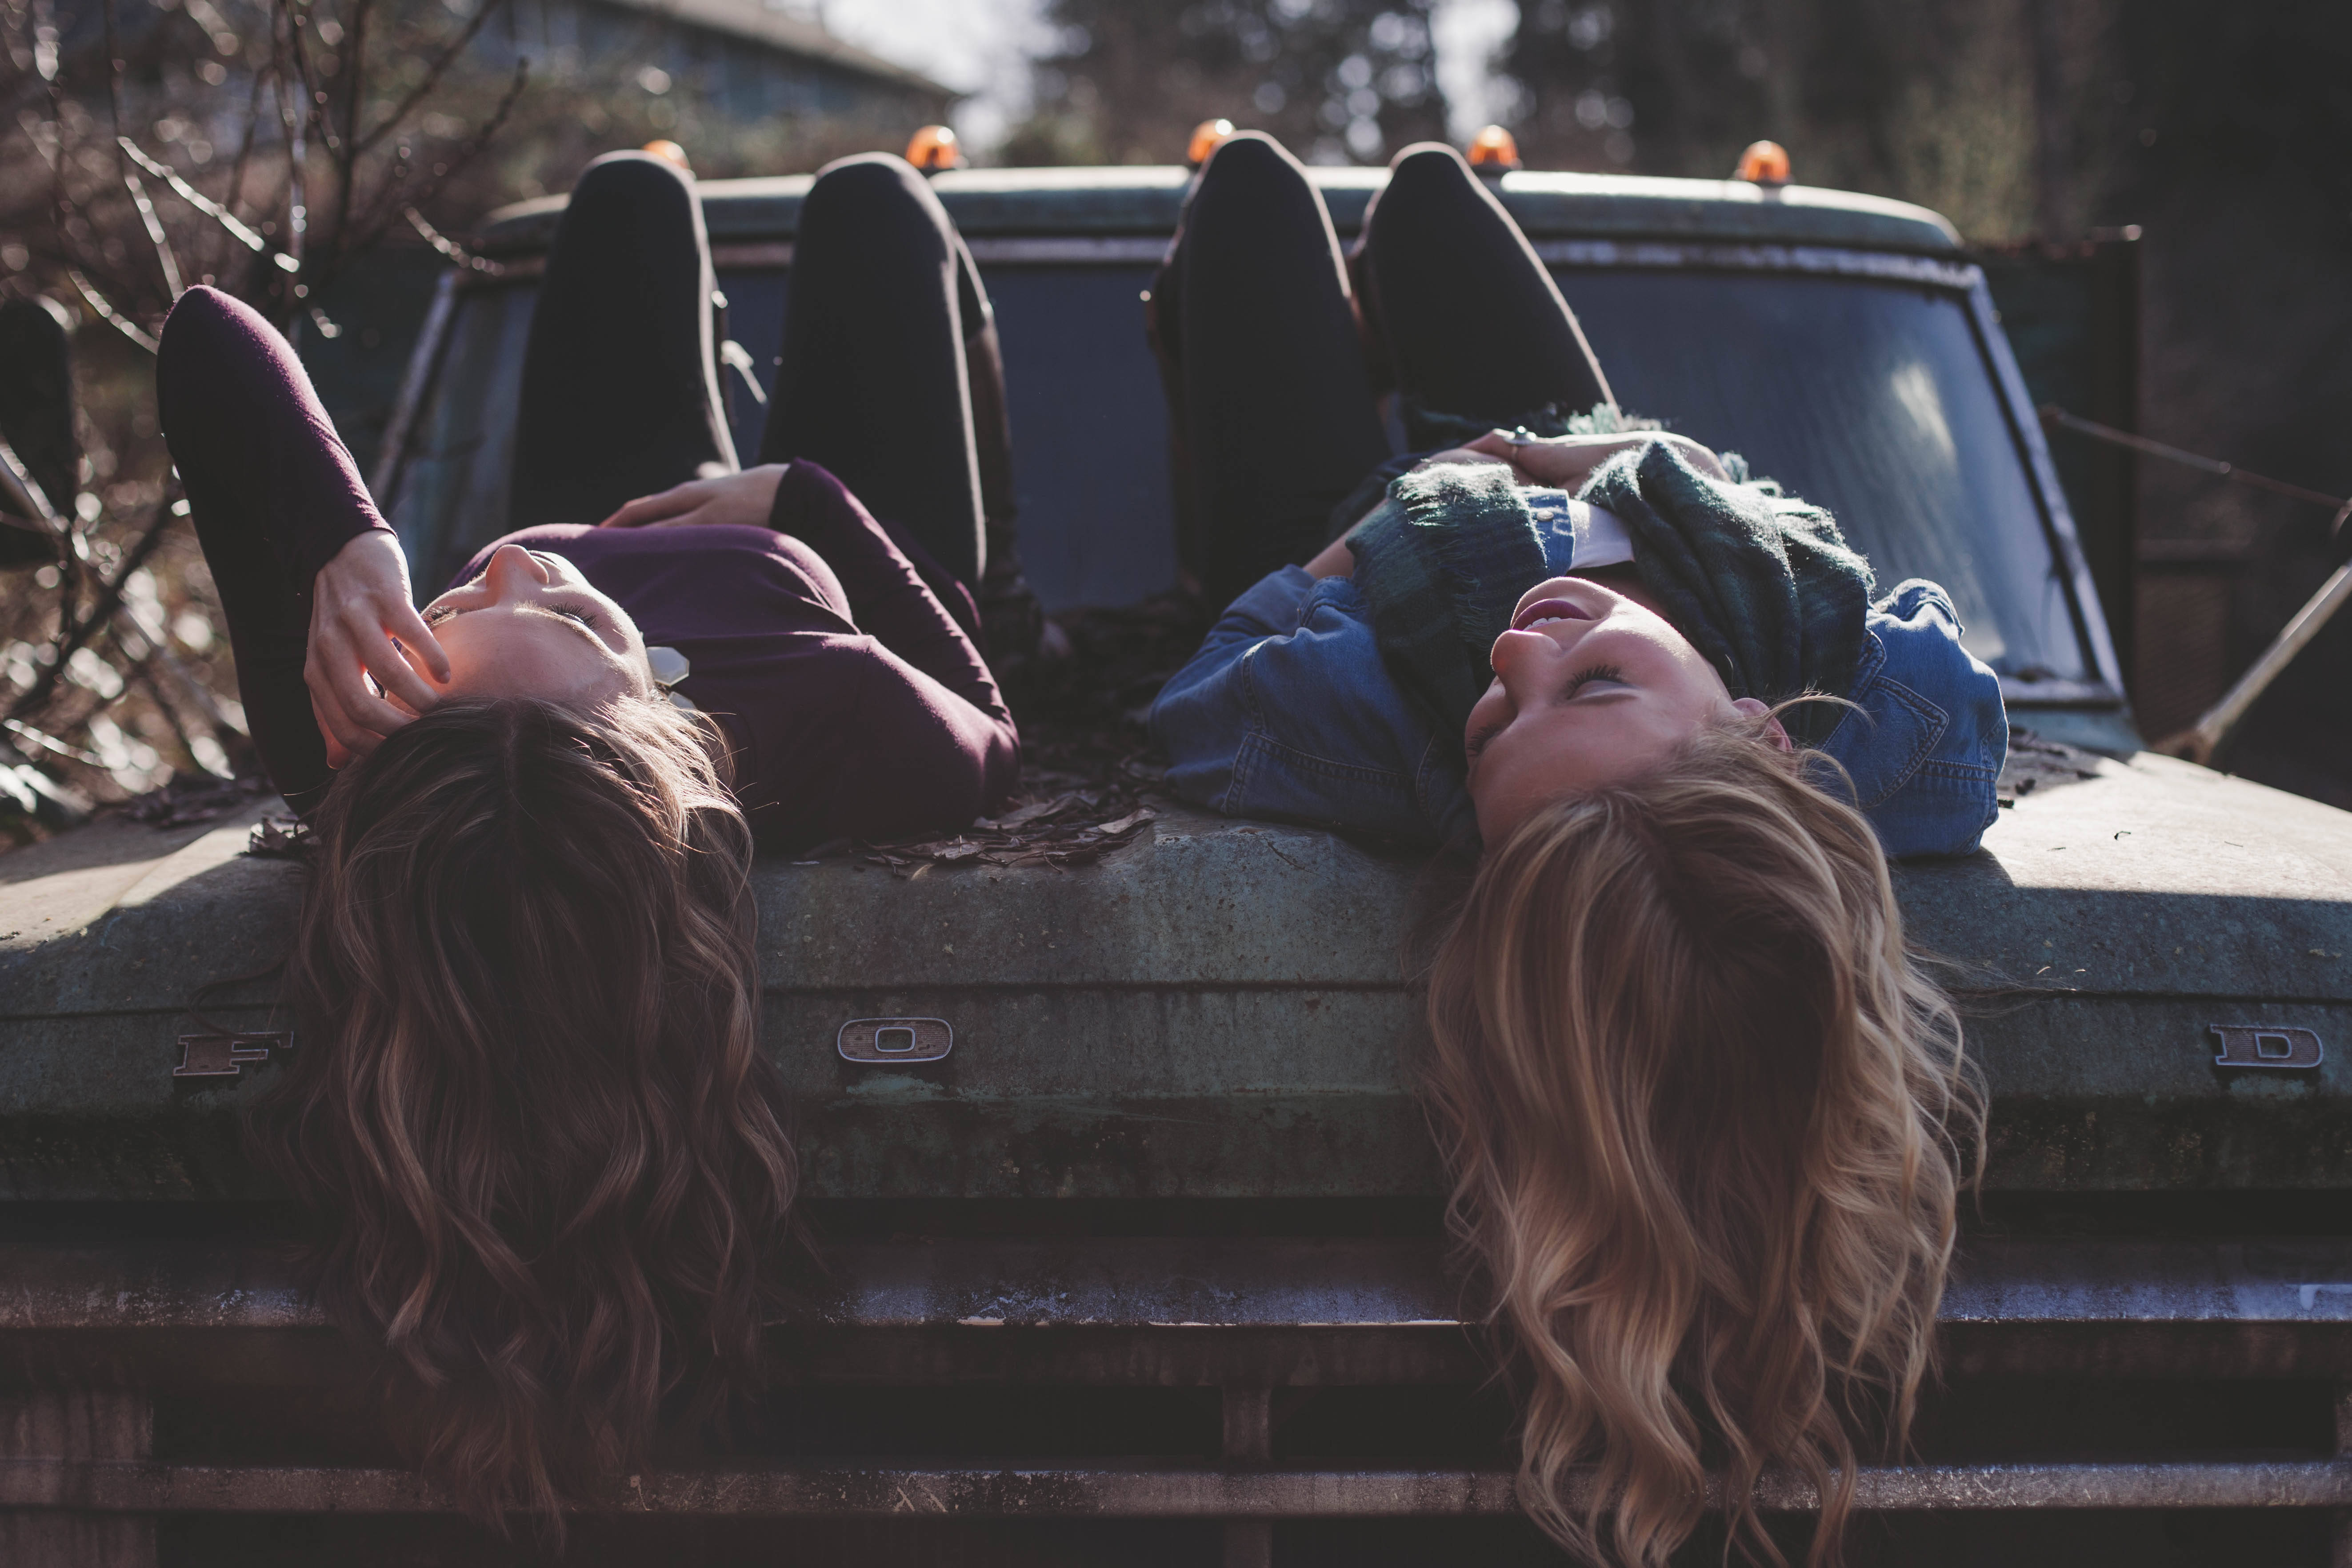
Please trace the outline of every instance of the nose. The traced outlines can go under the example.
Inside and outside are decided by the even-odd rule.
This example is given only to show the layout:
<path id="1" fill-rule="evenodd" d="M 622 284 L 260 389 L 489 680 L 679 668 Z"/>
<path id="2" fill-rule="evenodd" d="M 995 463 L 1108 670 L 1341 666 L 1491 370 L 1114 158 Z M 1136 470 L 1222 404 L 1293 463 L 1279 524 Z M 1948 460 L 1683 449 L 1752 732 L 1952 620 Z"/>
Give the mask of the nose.
<path id="1" fill-rule="evenodd" d="M 1539 677 L 1538 673 L 1562 652 L 1554 639 L 1539 632 L 1507 630 L 1499 635 L 1490 654 L 1490 664 L 1515 708 L 1525 706 L 1526 689 Z"/>
<path id="2" fill-rule="evenodd" d="M 485 583 L 495 596 L 500 600 L 546 585 L 551 579 L 549 569 L 522 546 L 510 543 L 499 546 L 485 567 Z"/>

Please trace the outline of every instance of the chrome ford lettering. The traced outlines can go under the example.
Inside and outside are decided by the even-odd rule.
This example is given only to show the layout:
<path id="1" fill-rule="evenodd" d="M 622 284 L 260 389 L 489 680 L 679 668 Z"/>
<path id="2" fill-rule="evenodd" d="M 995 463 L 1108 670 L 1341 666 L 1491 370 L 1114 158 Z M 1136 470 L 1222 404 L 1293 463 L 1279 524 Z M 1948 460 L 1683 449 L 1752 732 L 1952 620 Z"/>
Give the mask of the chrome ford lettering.
<path id="1" fill-rule="evenodd" d="M 2305 1028 L 2250 1025 L 2210 1025 L 2208 1029 L 2221 1039 L 2221 1048 L 2214 1059 L 2216 1066 L 2242 1068 L 2307 1069 L 2319 1067 L 2325 1058 L 2322 1043 L 2315 1031 Z"/>
<path id="2" fill-rule="evenodd" d="M 173 1078 L 240 1077 L 245 1064 L 267 1061 L 272 1048 L 291 1048 L 290 1032 L 200 1034 L 179 1037 L 177 1042 L 183 1051 L 183 1061 L 172 1070 Z"/>
<path id="3" fill-rule="evenodd" d="M 844 1059 L 863 1064 L 897 1065 L 936 1061 L 947 1058 L 953 1047 L 953 1032 L 948 1022 L 937 1018 L 889 1017 L 851 1020 L 841 1026 L 837 1037 L 837 1051 Z"/>

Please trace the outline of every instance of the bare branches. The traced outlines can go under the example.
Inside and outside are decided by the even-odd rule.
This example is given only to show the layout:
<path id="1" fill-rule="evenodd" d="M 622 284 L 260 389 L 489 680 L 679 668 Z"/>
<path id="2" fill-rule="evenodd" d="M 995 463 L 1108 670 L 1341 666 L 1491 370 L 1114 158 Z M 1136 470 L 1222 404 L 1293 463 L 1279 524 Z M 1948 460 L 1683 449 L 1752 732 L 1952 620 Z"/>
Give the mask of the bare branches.
<path id="1" fill-rule="evenodd" d="M 401 210 L 412 215 L 436 197 L 457 175 L 487 150 L 508 121 L 529 81 L 529 60 L 518 60 L 509 86 L 495 108 L 461 150 L 445 159 L 425 188 L 401 205 Z M 388 182 L 367 223 L 359 230 L 363 244 L 373 245 L 389 226 L 394 215 L 388 210 L 404 194 L 396 181 Z"/>
<path id="2" fill-rule="evenodd" d="M 179 197 L 201 213 L 213 219 L 235 239 L 257 254 L 267 250 L 264 237 L 234 216 L 228 209 L 206 196 L 169 166 L 151 157 L 127 138 L 122 139 L 123 150 L 147 173 L 165 182 Z"/>
<path id="3" fill-rule="evenodd" d="M 504 4 L 504 0 L 481 0 L 475 13 L 457 37 L 436 58 L 419 82 L 378 125 L 353 143 L 355 157 L 373 150 L 385 136 L 403 123 L 437 89 L 448 70 L 468 47 L 493 14 Z"/>
<path id="4" fill-rule="evenodd" d="M 176 300 L 184 287 L 175 254 L 159 216 L 136 173 L 126 168 L 122 177 L 147 235 L 156 253 L 167 293 Z M 127 139 L 117 136 L 118 142 L 127 147 Z"/>
<path id="5" fill-rule="evenodd" d="M 480 274 L 495 268 L 433 226 L 452 193 L 479 185 L 485 155 L 515 118 L 530 78 L 527 62 L 485 72 L 474 52 L 502 0 L 454 17 L 463 0 L 161 0 L 152 7 L 109 0 L 0 0 L 0 226 L 11 290 L 42 289 L 146 353 L 155 351 L 162 316 L 187 286 L 215 282 L 271 314 L 289 334 L 339 335 L 327 290 L 403 219 L 448 260 Z M 86 447 L 79 471 L 48 510 L 58 554 L 46 562 L 19 537 L 0 620 L 0 849 L 30 832 L 24 773 L 98 801 L 145 790 L 186 766 L 215 772 L 251 756 L 210 589 L 168 502 L 167 459 L 149 398 L 119 395 L 148 378 L 103 334 L 84 338 L 89 364 L 114 384 L 79 417 Z"/>
<path id="6" fill-rule="evenodd" d="M 262 98 L 270 73 L 265 66 L 253 71 L 238 151 L 233 162 L 225 201 L 221 205 L 223 213 L 233 216 L 243 197 L 244 184 L 263 121 Z"/>
<path id="7" fill-rule="evenodd" d="M 105 625 L 121 605 L 129 584 L 158 549 L 177 513 L 173 506 L 162 505 L 87 613 L 62 617 L 53 645 L 54 658 L 25 693 L 10 705 L 5 716 L 12 721 L 40 712 L 68 669 L 74 653 Z"/>
<path id="8" fill-rule="evenodd" d="M 345 94 L 345 113 L 339 156 L 341 166 L 335 224 L 338 234 L 349 226 L 358 160 L 362 153 L 357 142 L 357 127 L 361 110 L 362 93 L 355 90 Z M 343 71 L 355 83 L 365 81 L 367 29 L 374 0 L 355 0 L 346 35 Z"/>
<path id="9" fill-rule="evenodd" d="M 127 338 L 152 354 L 161 346 L 156 338 L 120 311 L 78 268 L 68 268 L 66 274 L 92 312 L 106 321 Z"/>
<path id="10" fill-rule="evenodd" d="M 428 222 L 415 205 L 406 205 L 402 211 L 413 229 L 437 252 L 457 265 L 489 276 L 499 276 L 504 269 L 499 264 L 474 253 L 443 234 Z"/>

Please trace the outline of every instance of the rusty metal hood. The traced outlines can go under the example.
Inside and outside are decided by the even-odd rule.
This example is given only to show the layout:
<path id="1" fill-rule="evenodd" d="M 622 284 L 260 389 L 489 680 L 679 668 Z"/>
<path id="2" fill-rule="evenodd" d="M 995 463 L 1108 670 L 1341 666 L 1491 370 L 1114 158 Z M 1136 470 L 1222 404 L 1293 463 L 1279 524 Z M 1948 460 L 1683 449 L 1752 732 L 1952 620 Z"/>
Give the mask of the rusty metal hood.
<path id="1" fill-rule="evenodd" d="M 803 1142 L 812 1191 L 826 1196 L 912 1198 L 1402 1196 L 1436 1193 L 1440 1178 L 1407 1083 L 1421 1029 L 1399 957 L 1422 900 L 1422 867 L 1308 829 L 1243 823 L 1168 807 L 1138 843 L 1085 868 L 943 867 L 913 878 L 845 859 L 760 867 L 767 1043 L 804 1104 Z M 2328 1188 L 2352 1185 L 2352 1114 L 2343 1058 L 2352 1006 L 2352 815 L 2167 759 L 2146 755 L 2047 773 L 2004 813 L 1977 857 L 1898 869 L 1913 935 L 1950 960 L 1994 1102 L 1990 1186 L 2014 1189 Z M 173 1078 L 198 984 L 264 967 L 284 949 L 299 899 L 299 868 L 242 856 L 248 819 L 169 833 L 112 822 L 0 858 L 0 1188 L 9 1199 L 178 1199 L 261 1195 L 237 1148 L 236 1112 L 274 1067 L 203 1079 Z M 937 1061 L 848 1061 L 839 1050 L 845 1024 L 901 1018 L 943 1020 L 953 1047 Z M 2294 1044 L 2309 1030 L 2327 1052 L 2317 1067 L 2217 1067 L 2215 1026 L 2248 1026 Z M 267 982 L 233 988 L 207 1016 L 228 1028 L 274 1028 Z M 871 1025 L 850 1043 L 875 1057 Z"/>

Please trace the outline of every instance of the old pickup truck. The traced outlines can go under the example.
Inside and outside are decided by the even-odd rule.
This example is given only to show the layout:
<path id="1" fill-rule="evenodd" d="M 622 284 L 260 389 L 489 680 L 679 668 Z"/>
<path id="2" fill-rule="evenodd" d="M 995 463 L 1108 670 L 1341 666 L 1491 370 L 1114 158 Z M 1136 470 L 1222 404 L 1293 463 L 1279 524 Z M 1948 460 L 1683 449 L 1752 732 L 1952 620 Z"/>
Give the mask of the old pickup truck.
<path id="1" fill-rule="evenodd" d="M 824 1282 L 772 1333 L 781 1376 L 765 1422 L 722 1452 L 671 1454 L 583 1512 L 568 1561 L 852 1563 L 1556 1563 L 1512 1501 L 1509 1405 L 1444 1251 L 1440 1173 L 1409 1084 L 1421 1025 L 1398 963 L 1421 867 L 1325 832 L 1211 817 L 1160 800 L 1154 821 L 1089 864 L 895 866 L 845 854 L 759 867 L 767 1047 L 795 1089 Z M 1981 272 L 1933 213 L 1804 186 L 1512 173 L 1498 186 L 1582 319 L 1622 399 L 1830 506 L 1889 581 L 1917 574 L 1947 583 L 2022 733 L 2001 817 L 1977 856 L 1899 869 L 1913 932 L 1950 961 L 1992 1097 L 1992 1151 L 1943 1314 L 1943 1374 L 1915 1445 L 1862 1476 L 1855 1560 L 1910 1563 L 2352 1563 L 2352 816 L 2141 751 L 2087 561 Z M 245 854 L 254 813 L 171 831 L 115 820 L 0 858 L 0 1559 L 84 1564 L 509 1563 L 531 1552 L 466 1522 L 398 1463 L 353 1355 L 303 1298 L 276 1239 L 279 1202 L 240 1155 L 236 1116 L 285 1045 L 267 983 L 196 988 L 267 967 L 288 939 L 300 868 Z M 1133 605 L 1177 581 L 1160 395 L 1137 308 L 1188 179 L 1173 168 L 949 172 L 936 181 L 994 292 L 1006 352 L 1027 574 L 1052 612 Z M 374 479 L 424 581 L 502 530 L 513 412 L 538 262 L 561 202 L 501 214 L 435 298 Z M 774 342 L 804 178 L 701 187 L 733 341 Z M 1316 171 L 1344 236 L 1384 174 Z M 755 435 L 764 358 L 737 355 L 739 439 Z M 1800 1514 L 1803 1489 L 1773 1482 L 1765 1507 Z"/>

